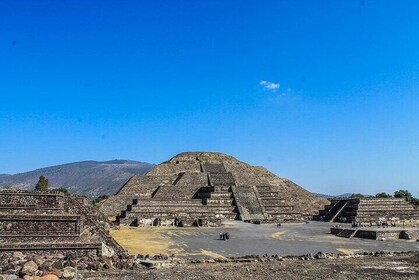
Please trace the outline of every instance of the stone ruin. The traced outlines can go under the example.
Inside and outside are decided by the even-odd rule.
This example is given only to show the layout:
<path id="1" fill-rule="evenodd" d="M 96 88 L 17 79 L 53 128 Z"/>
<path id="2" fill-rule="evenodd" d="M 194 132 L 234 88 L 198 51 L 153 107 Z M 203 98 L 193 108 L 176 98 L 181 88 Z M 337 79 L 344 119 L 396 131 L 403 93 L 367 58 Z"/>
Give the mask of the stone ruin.
<path id="1" fill-rule="evenodd" d="M 328 203 L 327 200 L 318 198 L 289 180 L 280 178 L 262 167 L 251 166 L 232 157 L 221 153 L 186 152 L 178 155 L 169 160 L 158 165 L 145 175 L 132 177 L 115 195 L 111 197 L 101 206 L 100 210 L 107 216 L 117 215 L 117 220 L 122 224 L 139 226 L 141 225 L 210 226 L 220 225 L 222 219 L 231 220 L 237 219 L 249 222 L 297 222 L 309 219 Z"/>
<path id="2" fill-rule="evenodd" d="M 419 210 L 415 208 L 413 204 L 407 201 L 403 198 L 357 198 L 355 199 L 344 199 L 332 200 L 330 205 L 327 205 L 324 210 L 321 210 L 315 218 L 317 220 L 329 222 L 343 222 L 352 223 L 352 222 L 364 224 L 377 225 L 388 222 L 405 221 L 419 221 Z"/>
<path id="3" fill-rule="evenodd" d="M 0 252 L 15 251 L 21 251 L 31 253 L 62 253 L 78 255 L 87 255 L 92 254 L 99 255 L 103 253 L 110 254 L 121 254 L 125 252 L 112 238 L 108 232 L 110 225 L 105 216 L 101 213 L 85 198 L 72 195 L 66 195 L 61 192 L 54 191 L 44 192 L 31 192 L 19 190 L 0 189 Z"/>

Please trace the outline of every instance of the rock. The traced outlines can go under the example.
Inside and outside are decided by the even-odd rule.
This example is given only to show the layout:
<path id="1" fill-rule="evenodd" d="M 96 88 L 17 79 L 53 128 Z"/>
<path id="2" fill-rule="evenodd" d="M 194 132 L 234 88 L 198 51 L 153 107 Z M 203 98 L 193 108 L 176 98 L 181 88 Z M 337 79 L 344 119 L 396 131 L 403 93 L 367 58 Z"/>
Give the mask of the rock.
<path id="1" fill-rule="evenodd" d="M 59 259 L 63 259 L 66 257 L 62 254 L 58 253 L 54 255 L 54 257 Z"/>
<path id="2" fill-rule="evenodd" d="M 45 261 L 45 262 L 40 265 L 39 264 L 39 268 L 40 270 L 44 270 L 48 271 L 52 270 L 52 262 L 50 261 Z"/>
<path id="3" fill-rule="evenodd" d="M 55 261 L 52 265 L 53 268 L 61 270 L 62 268 L 63 270 L 63 262 L 60 260 L 56 260 L 58 261 Z"/>
<path id="4" fill-rule="evenodd" d="M 78 260 L 73 259 L 69 261 L 69 265 L 72 267 L 76 267 L 78 263 Z"/>
<path id="5" fill-rule="evenodd" d="M 52 274 L 48 274 L 43 276 L 39 279 L 42 280 L 57 280 L 59 279 L 56 275 Z"/>
<path id="6" fill-rule="evenodd" d="M 326 254 L 325 254 L 322 252 L 318 252 L 315 256 L 314 254 L 314 258 L 319 259 L 326 259 L 327 258 Z"/>
<path id="7" fill-rule="evenodd" d="M 81 270 L 86 270 L 87 269 L 87 265 L 84 263 L 79 263 L 78 265 L 78 269 Z"/>
<path id="8" fill-rule="evenodd" d="M 18 276 L 14 275 L 5 275 L 5 280 L 17 280 L 18 278 Z"/>
<path id="9" fill-rule="evenodd" d="M 30 261 L 25 263 L 21 271 L 24 274 L 29 275 L 33 275 L 37 272 L 38 268 L 38 266 L 34 261 Z"/>
<path id="10" fill-rule="evenodd" d="M 102 243 L 102 256 L 105 256 L 110 257 L 114 255 L 115 255 L 115 251 L 111 248 L 109 247 L 104 243 Z"/>
<path id="11" fill-rule="evenodd" d="M 25 275 L 23 277 L 24 280 L 34 280 L 34 277 L 33 276 Z"/>
<path id="12" fill-rule="evenodd" d="M 47 273 L 44 275 L 51 274 L 56 275 L 58 278 L 61 277 L 62 274 L 60 270 L 54 269 L 51 270 Z"/>
<path id="13" fill-rule="evenodd" d="M 62 276 L 65 279 L 71 279 L 75 278 L 76 272 L 74 268 L 72 267 L 65 267 L 63 271 Z"/>
<path id="14" fill-rule="evenodd" d="M 37 257 L 34 259 L 34 262 L 39 266 L 41 266 L 45 261 L 43 258 Z"/>
<path id="15" fill-rule="evenodd" d="M 15 251 L 14 253 L 13 251 L 13 257 L 15 258 L 24 259 L 24 257 L 25 257 L 23 253 L 19 251 Z"/>

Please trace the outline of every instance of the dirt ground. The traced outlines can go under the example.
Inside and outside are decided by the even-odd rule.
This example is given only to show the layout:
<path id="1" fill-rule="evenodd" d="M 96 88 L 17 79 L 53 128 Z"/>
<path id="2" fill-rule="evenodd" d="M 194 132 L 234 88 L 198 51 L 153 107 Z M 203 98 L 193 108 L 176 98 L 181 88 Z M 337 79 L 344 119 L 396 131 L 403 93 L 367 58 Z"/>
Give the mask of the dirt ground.
<path id="1" fill-rule="evenodd" d="M 331 259 L 317 260 L 291 260 L 257 263 L 213 263 L 187 264 L 170 268 L 164 268 L 151 270 L 121 271 L 90 272 L 83 274 L 85 280 L 112 279 L 122 279 L 126 280 L 143 279 L 177 279 L 181 280 L 190 279 L 221 279 L 225 280 L 248 279 L 276 279 L 338 279 L 342 280 L 349 279 L 419 279 L 419 268 L 418 257 L 411 254 L 400 256 L 371 256 L 359 258 Z"/>
<path id="2" fill-rule="evenodd" d="M 327 223 L 313 222 L 309 224 L 285 224 L 278 228 L 274 225 L 268 224 L 257 225 L 234 221 L 217 228 L 209 228 L 205 227 L 199 228 L 193 227 L 189 228 L 167 227 L 133 227 L 121 226 L 121 230 L 112 230 L 111 234 L 115 240 L 132 254 L 150 255 L 163 254 L 170 255 L 174 254 L 178 257 L 190 259 L 208 257 L 216 258 L 240 256 L 256 254 L 261 255 L 266 254 L 270 255 L 277 254 L 282 256 L 289 255 L 299 255 L 318 252 L 351 254 L 360 252 L 393 251 L 419 251 L 419 243 L 414 240 L 389 240 L 383 241 L 354 238 L 341 238 L 330 234 L 330 228 L 333 224 Z M 230 232 L 231 239 L 227 241 L 220 241 L 219 236 L 220 232 Z"/>
<path id="3" fill-rule="evenodd" d="M 162 235 L 162 227 L 135 227 L 121 226 L 120 230 L 111 230 L 110 233 L 113 238 L 125 249 L 131 254 L 134 255 L 141 254 L 145 255 L 149 254 L 150 255 L 165 254 L 174 253 L 174 251 L 169 252 L 170 247 L 174 245 L 169 239 Z"/>

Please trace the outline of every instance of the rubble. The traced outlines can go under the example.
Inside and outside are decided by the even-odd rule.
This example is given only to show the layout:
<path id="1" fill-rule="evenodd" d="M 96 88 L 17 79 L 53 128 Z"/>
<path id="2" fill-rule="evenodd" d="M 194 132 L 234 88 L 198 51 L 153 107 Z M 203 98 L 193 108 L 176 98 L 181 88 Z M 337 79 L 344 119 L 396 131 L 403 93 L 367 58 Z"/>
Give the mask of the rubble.
<path id="1" fill-rule="evenodd" d="M 253 255 L 225 258 L 212 258 L 194 259 L 187 261 L 178 259 L 174 256 L 159 255 L 151 256 L 141 256 L 123 255 L 110 257 L 102 256 L 92 256 L 76 257 L 73 255 L 64 255 L 60 254 L 50 255 L 21 254 L 21 252 L 4 252 L 0 254 L 0 279 L 26 279 L 31 280 L 76 279 L 86 279 L 84 275 L 91 275 L 96 272 L 103 276 L 110 275 L 117 271 L 121 275 L 129 275 L 131 271 L 138 273 L 148 270 L 163 270 L 178 267 L 178 268 L 187 267 L 191 270 L 196 266 L 207 264 L 215 267 L 219 264 L 239 265 L 239 267 L 247 267 L 250 265 L 258 263 L 282 263 L 309 262 L 309 266 L 317 266 L 312 262 L 346 260 L 364 258 L 367 262 L 371 258 L 412 258 L 414 263 L 418 263 L 419 259 L 419 253 L 410 251 L 408 252 L 391 252 L 379 251 L 377 252 L 364 252 L 350 255 L 318 252 L 317 254 L 309 254 L 298 256 L 261 255 Z"/>

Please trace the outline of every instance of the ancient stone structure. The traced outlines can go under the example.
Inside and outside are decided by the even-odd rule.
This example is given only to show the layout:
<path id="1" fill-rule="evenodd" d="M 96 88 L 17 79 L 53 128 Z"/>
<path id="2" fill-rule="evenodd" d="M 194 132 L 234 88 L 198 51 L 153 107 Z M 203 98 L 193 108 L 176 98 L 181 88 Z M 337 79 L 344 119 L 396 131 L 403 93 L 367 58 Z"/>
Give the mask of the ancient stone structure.
<path id="1" fill-rule="evenodd" d="M 394 240 L 398 239 L 415 240 L 419 239 L 419 229 L 415 228 L 410 228 L 406 229 L 404 228 L 382 227 L 376 228 L 378 227 L 372 228 L 365 227 L 357 228 L 351 228 L 333 227 L 330 229 L 330 233 L 335 235 L 339 237 L 350 238 L 356 237 L 358 238 L 380 240 Z"/>
<path id="2" fill-rule="evenodd" d="M 108 235 L 109 221 L 84 198 L 71 195 L 65 195 L 60 192 L 32 192 L 2 189 L 0 193 L 0 251 L 52 252 L 71 253 L 82 255 L 91 254 L 101 255 L 103 247 L 115 253 L 120 253 L 124 250 Z"/>
<path id="3" fill-rule="evenodd" d="M 107 215 L 117 215 L 120 222 L 124 224 L 135 225 L 178 225 L 182 226 L 195 225 L 218 225 L 222 219 L 239 219 L 245 221 L 255 222 L 302 221 L 311 217 L 326 204 L 327 200 L 316 198 L 310 193 L 289 180 L 278 177 L 264 168 L 249 165 L 227 155 L 219 153 L 209 153 L 189 152 L 180 154 L 154 168 L 144 176 L 134 176 L 119 190 L 115 196 L 109 198 L 101 207 L 101 211 Z"/>
<path id="4" fill-rule="evenodd" d="M 329 222 L 349 222 L 366 223 L 374 225 L 381 223 L 379 222 L 396 221 L 419 221 L 419 210 L 415 209 L 414 205 L 406 201 L 402 198 L 359 198 L 355 199 L 346 199 L 332 200 L 330 205 L 326 206 L 316 217 L 317 220 Z"/>

